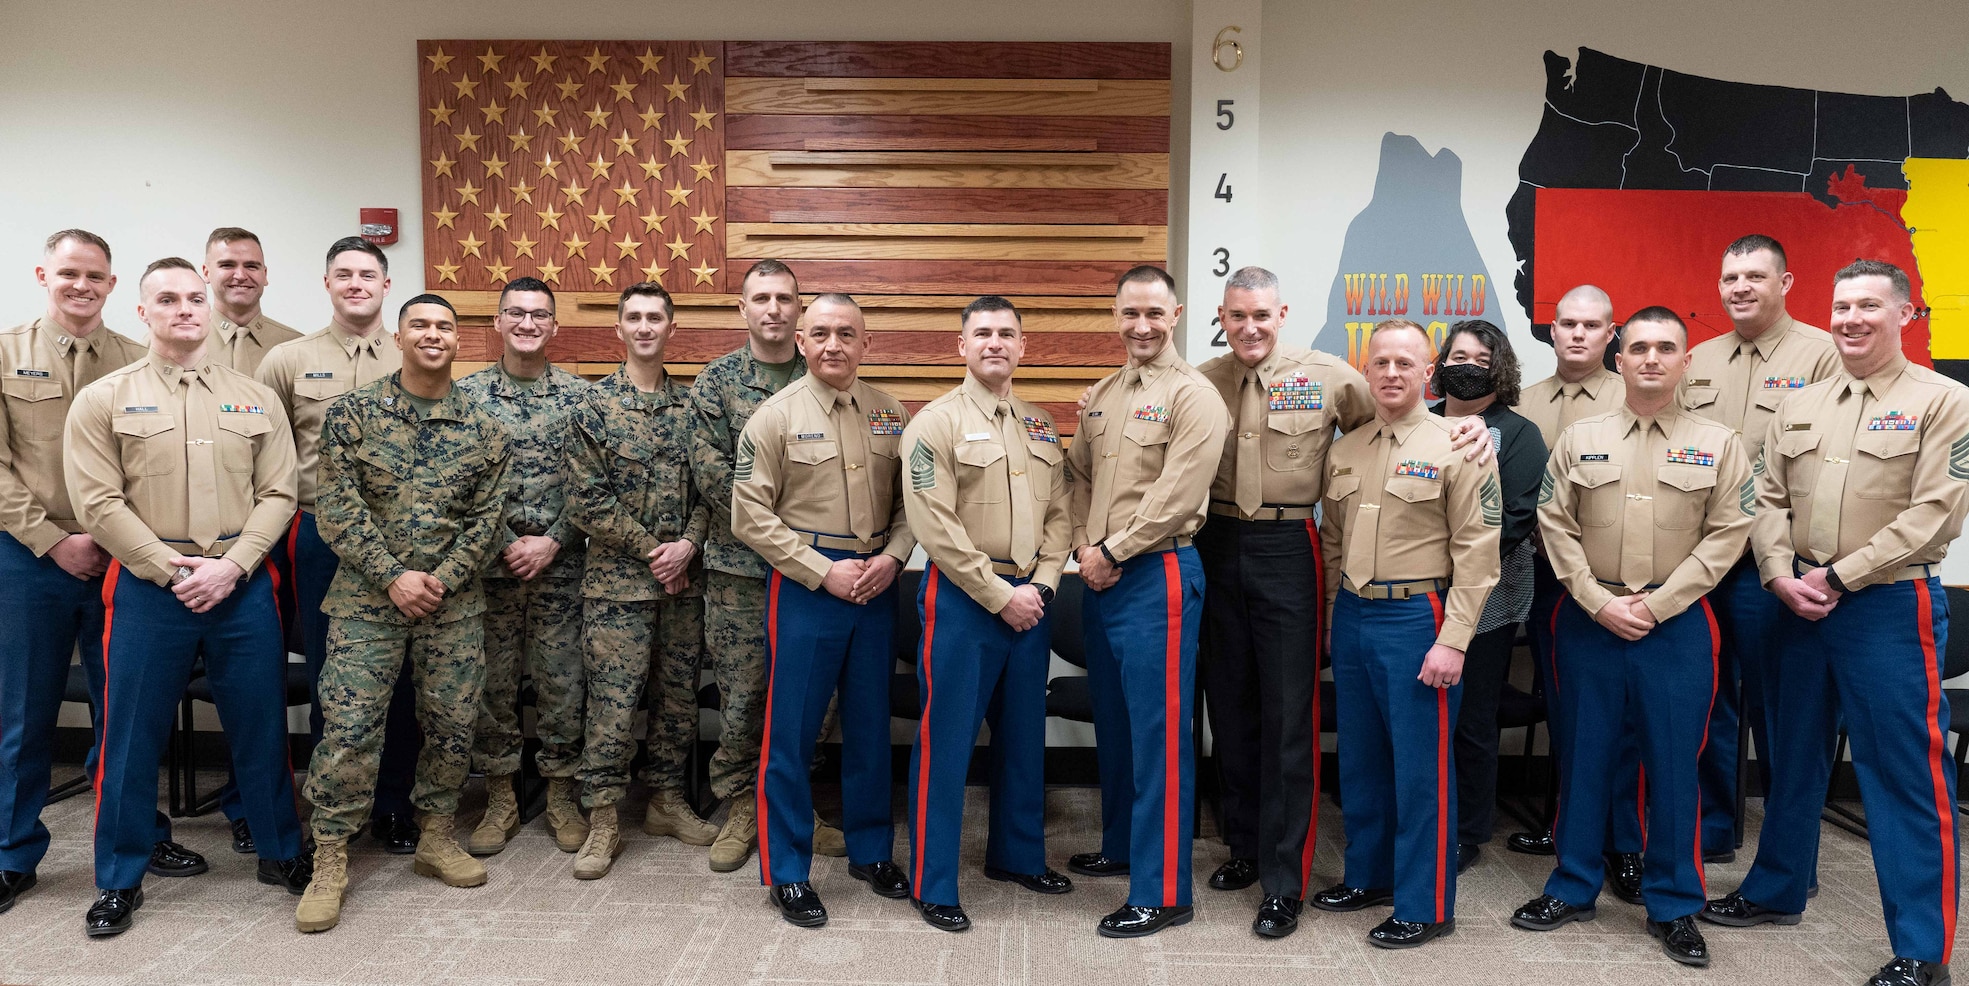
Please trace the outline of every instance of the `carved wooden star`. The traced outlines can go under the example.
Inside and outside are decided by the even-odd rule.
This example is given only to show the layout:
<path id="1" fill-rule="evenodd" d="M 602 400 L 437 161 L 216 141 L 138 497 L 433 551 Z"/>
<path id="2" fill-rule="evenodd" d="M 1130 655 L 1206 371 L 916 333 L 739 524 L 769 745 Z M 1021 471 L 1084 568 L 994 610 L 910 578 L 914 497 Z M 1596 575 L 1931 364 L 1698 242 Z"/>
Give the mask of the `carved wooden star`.
<path id="1" fill-rule="evenodd" d="M 518 257 L 534 257 L 534 248 L 539 241 L 526 237 L 511 239 L 511 244 Z"/>
<path id="2" fill-rule="evenodd" d="M 701 209 L 697 215 L 688 217 L 696 227 L 695 232 L 712 232 L 713 225 L 718 217 L 708 214 L 707 210 Z"/>
<path id="3" fill-rule="evenodd" d="M 459 143 L 461 151 L 467 150 L 478 151 L 477 144 L 482 135 L 471 130 L 468 126 L 465 130 L 458 132 L 455 136 Z"/>
<path id="4" fill-rule="evenodd" d="M 505 178 L 504 169 L 508 162 L 497 157 L 485 158 L 483 162 L 488 177 L 498 177 Z"/>
<path id="5" fill-rule="evenodd" d="M 659 265 L 656 261 L 652 262 L 640 269 L 645 279 L 650 282 L 657 282 L 668 272 L 668 268 Z"/>
<path id="6" fill-rule="evenodd" d="M 701 159 L 695 163 L 691 163 L 690 167 L 694 173 L 694 181 L 708 182 L 713 180 L 716 164 Z"/>
<path id="7" fill-rule="evenodd" d="M 527 98 L 530 81 L 522 77 L 516 76 L 503 82 L 509 92 L 509 97 L 519 99 Z"/>
<path id="8" fill-rule="evenodd" d="M 540 220 L 543 228 L 550 228 L 559 229 L 559 221 L 564 214 L 554 208 L 549 204 L 537 212 L 537 216 Z"/>
<path id="9" fill-rule="evenodd" d="M 558 283 L 560 275 L 565 265 L 560 265 L 541 263 L 536 268 L 541 279 L 549 283 Z"/>
<path id="10" fill-rule="evenodd" d="M 595 160 L 586 163 L 591 173 L 591 179 L 598 179 L 606 183 L 613 163 L 599 156 Z"/>
<path id="11" fill-rule="evenodd" d="M 530 151 L 530 144 L 534 136 L 523 132 L 518 132 L 507 135 L 513 151 Z"/>
<path id="12" fill-rule="evenodd" d="M 504 282 L 508 280 L 512 266 L 503 262 L 503 257 L 496 257 L 487 261 L 485 266 L 488 273 L 495 282 Z"/>
<path id="13" fill-rule="evenodd" d="M 637 114 L 646 131 L 658 129 L 665 114 L 663 112 L 647 106 L 646 109 Z"/>
<path id="14" fill-rule="evenodd" d="M 503 125 L 506 108 L 503 104 L 489 102 L 479 108 L 484 121 L 488 123 L 499 123 Z"/>
<path id="15" fill-rule="evenodd" d="M 577 237 L 570 237 L 563 240 L 562 245 L 565 249 L 569 258 L 579 256 L 585 259 L 585 251 L 590 241 Z"/>
<path id="16" fill-rule="evenodd" d="M 720 268 L 705 265 L 688 269 L 695 275 L 694 285 L 707 285 L 712 284 L 712 277 Z"/>
<path id="17" fill-rule="evenodd" d="M 607 232 L 612 230 L 612 223 L 616 216 L 606 211 L 599 203 L 596 212 L 587 216 L 593 226 L 599 231 Z"/>
<path id="18" fill-rule="evenodd" d="M 460 267 L 455 264 L 433 264 L 433 268 L 436 272 L 438 282 L 449 281 L 454 283 L 458 281 L 456 274 Z"/>
<path id="19" fill-rule="evenodd" d="M 684 156 L 687 152 L 688 146 L 692 143 L 692 139 L 677 132 L 673 137 L 664 139 L 664 143 L 670 147 L 670 156 Z"/>
<path id="20" fill-rule="evenodd" d="M 688 253 L 691 243 L 679 237 L 662 245 L 670 250 L 670 259 L 682 258 L 688 260 Z"/>
<path id="21" fill-rule="evenodd" d="M 665 164 L 652 157 L 637 163 L 644 172 L 646 180 L 655 181 L 660 181 Z"/>
<path id="22" fill-rule="evenodd" d="M 439 210 L 431 212 L 438 228 L 455 228 L 454 223 L 455 218 L 459 213 L 441 205 Z"/>
<path id="23" fill-rule="evenodd" d="M 581 89 L 581 83 L 570 78 L 554 83 L 559 91 L 559 98 L 563 100 L 569 100 Z"/>
<path id="24" fill-rule="evenodd" d="M 590 74 L 604 72 L 607 62 L 607 56 L 600 52 L 598 47 L 590 55 L 582 56 L 587 65 Z"/>
<path id="25" fill-rule="evenodd" d="M 617 268 L 611 266 L 590 264 L 588 268 L 598 281 L 603 284 L 612 284 L 612 277 Z"/>
<path id="26" fill-rule="evenodd" d="M 428 109 L 433 118 L 433 125 L 449 125 L 450 118 L 454 110 L 441 101 L 438 105 Z"/>
<path id="27" fill-rule="evenodd" d="M 461 204 L 467 203 L 478 206 L 478 194 L 483 188 L 468 183 L 456 186 L 455 190 L 461 198 Z"/>
<path id="28" fill-rule="evenodd" d="M 480 82 L 466 75 L 457 80 L 453 80 L 452 84 L 461 100 L 473 97 Z"/>
<path id="29" fill-rule="evenodd" d="M 511 186 L 511 190 L 517 200 L 523 201 L 529 204 L 533 204 L 532 193 L 534 186 L 525 183 L 523 179 L 520 183 Z"/>
<path id="30" fill-rule="evenodd" d="M 584 114 L 589 118 L 592 127 L 597 129 L 606 127 L 611 113 L 598 105 Z"/>
<path id="31" fill-rule="evenodd" d="M 512 214 L 503 210 L 496 205 L 485 213 L 489 229 L 507 229 L 507 221 Z"/>
<path id="32" fill-rule="evenodd" d="M 457 241 L 462 252 L 461 256 L 482 256 L 480 249 L 486 241 L 476 238 L 474 233 L 468 232 L 467 236 Z"/>
<path id="33" fill-rule="evenodd" d="M 456 162 L 448 157 L 441 151 L 440 158 L 430 161 L 435 176 L 454 177 L 452 173 L 452 167 Z"/>
<path id="34" fill-rule="evenodd" d="M 618 83 L 608 86 L 615 94 L 618 102 L 633 102 L 632 93 L 635 87 L 635 83 L 619 77 Z"/>
<path id="35" fill-rule="evenodd" d="M 529 56 L 536 66 L 537 72 L 542 73 L 550 72 L 558 56 L 543 52 Z"/>
<path id="36" fill-rule="evenodd" d="M 625 129 L 620 136 L 610 139 L 617 147 L 619 155 L 625 155 L 633 157 L 636 152 L 634 138 L 630 137 Z"/>
<path id="37" fill-rule="evenodd" d="M 546 106 L 534 107 L 532 112 L 543 129 L 552 129 L 555 125 L 559 110 Z"/>
<path id="38" fill-rule="evenodd" d="M 561 192 L 569 202 L 577 204 L 584 204 L 585 193 L 588 189 L 571 181 L 568 185 L 562 187 Z"/>
<path id="39" fill-rule="evenodd" d="M 626 232 L 622 240 L 617 241 L 613 244 L 618 250 L 618 259 L 633 259 L 642 244 L 632 239 Z"/>
<path id="40" fill-rule="evenodd" d="M 653 52 L 652 48 L 646 47 L 645 53 L 636 57 L 640 65 L 640 74 L 654 74 L 658 69 L 664 56 Z"/>
<path id="41" fill-rule="evenodd" d="M 711 65 L 715 60 L 715 56 L 709 56 L 699 49 L 688 59 L 692 65 L 693 74 L 700 73 L 709 74 Z"/>
<path id="42" fill-rule="evenodd" d="M 484 54 L 476 56 L 481 63 L 485 72 L 490 73 L 500 71 L 501 65 L 506 56 L 502 54 L 496 54 L 490 45 Z"/>
<path id="43" fill-rule="evenodd" d="M 684 101 L 691 83 L 679 81 L 674 75 L 671 83 L 661 84 L 668 94 L 667 100 Z"/>
<path id="44" fill-rule="evenodd" d="M 713 121 L 718 113 L 701 107 L 697 110 L 689 113 L 694 122 L 694 130 L 713 130 Z"/>
<path id="45" fill-rule="evenodd" d="M 665 217 L 658 213 L 653 208 L 651 212 L 638 217 L 643 223 L 645 227 L 645 232 L 660 232 L 663 221 Z"/>
<path id="46" fill-rule="evenodd" d="M 641 189 L 633 186 L 625 179 L 622 185 L 613 189 L 618 198 L 618 205 L 629 204 L 632 208 L 638 206 L 638 196 Z"/>
<path id="47" fill-rule="evenodd" d="M 561 163 L 550 157 L 544 157 L 537 165 L 541 176 L 559 179 L 557 170 Z"/>
<path id="48" fill-rule="evenodd" d="M 666 205 L 687 205 L 691 190 L 679 184 L 664 190 L 671 200 Z"/>
<path id="49" fill-rule="evenodd" d="M 433 54 L 425 56 L 431 63 L 434 73 L 443 73 L 448 71 L 448 65 L 456 57 L 445 53 L 441 48 Z"/>
<path id="50" fill-rule="evenodd" d="M 566 134 L 556 135 L 555 139 L 560 145 L 563 153 L 571 156 L 580 154 L 581 148 L 581 138 L 570 131 Z"/>

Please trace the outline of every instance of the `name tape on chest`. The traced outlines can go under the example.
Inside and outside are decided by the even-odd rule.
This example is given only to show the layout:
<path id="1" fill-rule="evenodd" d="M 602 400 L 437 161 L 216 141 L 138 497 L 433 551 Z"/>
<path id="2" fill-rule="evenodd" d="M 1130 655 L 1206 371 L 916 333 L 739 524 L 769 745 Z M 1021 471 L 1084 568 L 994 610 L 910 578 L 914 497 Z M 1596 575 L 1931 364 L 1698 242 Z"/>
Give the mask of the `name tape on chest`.
<path id="1" fill-rule="evenodd" d="M 1671 449 L 1666 452 L 1665 463 L 1715 467 L 1715 453 L 1702 451 L 1692 447 L 1686 447 L 1682 449 Z"/>
<path id="2" fill-rule="evenodd" d="M 815 433 L 797 433 L 795 437 L 797 441 L 823 440 L 828 436 L 825 432 L 817 432 Z"/>
<path id="3" fill-rule="evenodd" d="M 989 432 L 965 433 L 962 441 L 969 442 L 987 441 L 995 437 Z"/>
<path id="4" fill-rule="evenodd" d="M 1773 376 L 1765 378 L 1763 385 L 1764 389 L 1800 389 L 1807 385 L 1808 381 L 1802 376 L 1795 376 L 1783 377 Z"/>
<path id="5" fill-rule="evenodd" d="M 133 405 L 131 406 L 125 406 L 121 409 L 122 413 L 131 414 L 147 414 L 159 412 L 159 407 L 155 405 Z"/>
<path id="6" fill-rule="evenodd" d="M 257 405 L 231 404 L 223 404 L 219 406 L 222 413 L 266 414 L 265 407 Z"/>
<path id="7" fill-rule="evenodd" d="M 1579 457 L 1579 462 L 1605 462 L 1610 461 L 1610 455 L 1605 453 L 1582 453 Z"/>
<path id="8" fill-rule="evenodd" d="M 1145 405 L 1134 410 L 1133 417 L 1138 420 L 1145 420 L 1165 424 L 1171 420 L 1171 415 L 1166 406 L 1158 405 Z"/>
<path id="9" fill-rule="evenodd" d="M 1395 469 L 1393 474 L 1398 477 L 1406 476 L 1432 480 L 1440 479 L 1438 467 L 1434 464 L 1420 460 L 1408 459 L 1402 459 Z"/>
<path id="10" fill-rule="evenodd" d="M 1086 416 L 1090 418 L 1098 418 L 1103 416 L 1104 412 L 1100 410 L 1091 410 L 1086 412 Z"/>
<path id="11" fill-rule="evenodd" d="M 1303 372 L 1298 372 L 1272 383 L 1267 387 L 1268 407 L 1272 411 L 1295 410 L 1323 410 L 1323 384 L 1311 381 Z"/>
<path id="12" fill-rule="evenodd" d="M 50 372 L 45 370 L 22 368 L 15 369 L 15 375 L 20 377 L 37 378 L 50 378 Z"/>
<path id="13" fill-rule="evenodd" d="M 878 436 L 901 435 L 905 427 L 900 412 L 887 408 L 878 408 L 868 413 L 868 419 L 870 434 Z"/>
<path id="14" fill-rule="evenodd" d="M 331 380 L 335 378 L 335 373 L 332 371 L 314 371 L 304 373 L 302 378 L 306 380 Z"/>
<path id="15" fill-rule="evenodd" d="M 1867 426 L 1867 431 L 1913 431 L 1918 429 L 1919 416 L 1903 414 L 1896 409 L 1884 415 L 1871 418 Z"/>
<path id="16" fill-rule="evenodd" d="M 1031 440 L 1040 441 L 1058 444 L 1060 439 L 1052 423 L 1047 420 L 1024 415 L 1021 419 L 1025 427 L 1027 436 Z"/>

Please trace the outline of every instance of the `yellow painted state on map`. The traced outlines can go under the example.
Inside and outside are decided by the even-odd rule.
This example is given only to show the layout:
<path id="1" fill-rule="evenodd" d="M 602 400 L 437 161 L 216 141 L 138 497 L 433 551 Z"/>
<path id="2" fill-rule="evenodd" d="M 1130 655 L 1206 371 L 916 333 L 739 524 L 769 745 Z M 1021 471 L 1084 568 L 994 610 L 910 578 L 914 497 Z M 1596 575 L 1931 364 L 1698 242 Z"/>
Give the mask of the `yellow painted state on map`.
<path id="1" fill-rule="evenodd" d="M 1904 223 L 1913 228 L 1912 245 L 1919 269 L 1924 299 L 1930 310 L 1931 356 L 1936 359 L 1969 359 L 1969 160 L 1909 158 L 1902 165 L 1910 190 L 1901 212 Z"/>

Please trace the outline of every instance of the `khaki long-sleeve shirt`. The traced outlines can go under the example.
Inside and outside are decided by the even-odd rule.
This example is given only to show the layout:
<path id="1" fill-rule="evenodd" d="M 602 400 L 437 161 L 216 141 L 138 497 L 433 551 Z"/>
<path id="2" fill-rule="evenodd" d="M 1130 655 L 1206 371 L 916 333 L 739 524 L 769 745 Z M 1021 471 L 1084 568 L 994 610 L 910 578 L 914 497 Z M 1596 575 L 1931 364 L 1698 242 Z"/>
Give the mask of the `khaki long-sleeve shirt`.
<path id="1" fill-rule="evenodd" d="M 1232 428 L 1210 488 L 1211 501 L 1236 504 L 1240 465 L 1258 471 L 1263 503 L 1275 506 L 1311 507 L 1323 497 L 1327 457 L 1336 429 L 1349 432 L 1374 418 L 1376 409 L 1363 376 L 1343 360 L 1325 353 L 1279 342 L 1267 358 L 1249 369 L 1233 355 L 1218 356 L 1197 368 L 1214 387 L 1231 415 Z"/>
<path id="2" fill-rule="evenodd" d="M 333 325 L 275 347 L 263 358 L 255 378 L 274 390 L 293 428 L 298 466 L 298 499 L 300 510 L 313 512 L 316 507 L 318 470 L 323 426 L 328 408 L 338 399 L 362 387 L 386 378 L 401 368 L 401 355 L 393 333 L 384 329 L 360 338 L 345 333 L 339 326 Z"/>
<path id="3" fill-rule="evenodd" d="M 1002 400 L 968 374 L 961 386 L 926 404 L 905 430 L 902 445 L 910 461 L 902 495 L 910 530 L 934 564 L 965 594 L 995 614 L 1012 598 L 1013 586 L 994 566 L 995 561 L 1029 574 L 1033 584 L 1056 588 L 1070 548 L 1069 489 L 1059 435 L 1050 413 L 1013 395 Z"/>
<path id="4" fill-rule="evenodd" d="M 153 352 L 147 358 L 116 371 L 82 390 L 66 424 L 66 483 L 82 524 L 101 546 L 139 577 L 166 586 L 176 570 L 167 559 L 181 555 L 225 558 L 249 574 L 287 529 L 295 510 L 294 448 L 284 416 L 267 388 L 209 356 L 196 367 L 184 368 Z"/>
<path id="5" fill-rule="evenodd" d="M 1546 550 L 1555 575 L 1585 612 L 1596 615 L 1611 599 L 1653 587 L 1645 603 L 1658 621 L 1677 616 L 1714 588 L 1741 556 L 1751 528 L 1754 492 L 1749 461 L 1735 432 L 1726 425 L 1682 411 L 1671 404 L 1659 414 L 1642 419 L 1626 408 L 1584 419 L 1565 430 L 1550 457 L 1540 491 L 1539 521 Z"/>
<path id="6" fill-rule="evenodd" d="M 1751 536 L 1763 583 L 1794 575 L 1797 560 L 1827 566 L 1849 590 L 1892 580 L 1904 566 L 1939 563 L 1961 529 L 1969 494 L 1969 388 L 1896 355 L 1895 361 L 1865 379 L 1863 396 L 1852 392 L 1858 381 L 1845 371 L 1798 391 L 1776 409 L 1757 484 L 1758 506 Z M 1825 526 L 1817 540 L 1836 542 L 1813 547 L 1815 524 Z"/>
<path id="7" fill-rule="evenodd" d="M 211 317 L 212 327 L 208 348 L 217 360 L 250 377 L 255 376 L 267 353 L 277 346 L 304 337 L 301 332 L 261 314 L 244 325 L 236 324 L 214 310 Z"/>
<path id="8" fill-rule="evenodd" d="M 140 344 L 103 326 L 84 337 L 73 336 L 45 317 L 0 332 L 0 528 L 40 557 L 68 534 L 83 532 L 67 489 L 63 463 L 63 428 L 72 402 L 83 389 L 109 373 L 142 359 L 147 351 Z"/>
<path id="9" fill-rule="evenodd" d="M 1499 543 L 1503 512 L 1502 490 L 1494 462 L 1471 464 L 1449 443 L 1454 424 L 1418 405 L 1397 421 L 1368 424 L 1341 437 L 1330 450 L 1320 529 L 1328 614 L 1345 576 L 1357 584 L 1445 579 L 1449 582 L 1437 643 L 1459 650 L 1466 650 L 1491 588 L 1498 580 L 1501 566 Z"/>
<path id="10" fill-rule="evenodd" d="M 1067 457 L 1072 486 L 1073 547 L 1103 544 L 1116 562 L 1124 561 L 1173 538 L 1194 535 L 1207 517 L 1209 493 L 1230 427 L 1229 411 L 1209 380 L 1179 357 L 1172 343 L 1145 364 L 1134 361 L 1094 386 Z"/>
<path id="11" fill-rule="evenodd" d="M 1841 362 L 1830 334 L 1819 328 L 1795 321 L 1787 313 L 1751 343 L 1734 330 L 1693 347 L 1689 368 L 1677 392 L 1682 408 L 1730 427 L 1740 435 L 1747 455 L 1754 462 L 1763 451 L 1771 419 L 1779 403 L 1797 390 L 1837 373 Z"/>
<path id="12" fill-rule="evenodd" d="M 572 524 L 590 538 L 582 592 L 588 598 L 633 601 L 669 598 L 649 568 L 651 553 L 667 543 L 686 538 L 702 549 L 709 531 L 709 506 L 694 483 L 689 464 L 694 423 L 687 388 L 667 376 L 654 392 L 639 392 L 625 367 L 587 389 L 573 417 L 567 451 L 568 468 L 567 513 Z M 680 595 L 700 596 L 704 589 L 702 550 L 690 568 L 691 586 Z"/>
<path id="13" fill-rule="evenodd" d="M 839 392 L 810 374 L 795 381 L 760 405 L 741 433 L 732 475 L 732 533 L 775 569 L 810 589 L 819 589 L 832 563 L 812 543 L 816 535 L 830 539 L 829 546 L 877 550 L 905 564 L 914 546 L 900 494 L 899 448 L 908 417 L 899 401 L 859 380 Z"/>
<path id="14" fill-rule="evenodd" d="M 1613 411 L 1623 405 L 1626 385 L 1620 376 L 1599 366 L 1578 383 L 1567 383 L 1556 375 L 1543 379 L 1524 388 L 1515 411 L 1535 424 L 1548 448 L 1555 445 L 1561 432 L 1582 418 Z"/>

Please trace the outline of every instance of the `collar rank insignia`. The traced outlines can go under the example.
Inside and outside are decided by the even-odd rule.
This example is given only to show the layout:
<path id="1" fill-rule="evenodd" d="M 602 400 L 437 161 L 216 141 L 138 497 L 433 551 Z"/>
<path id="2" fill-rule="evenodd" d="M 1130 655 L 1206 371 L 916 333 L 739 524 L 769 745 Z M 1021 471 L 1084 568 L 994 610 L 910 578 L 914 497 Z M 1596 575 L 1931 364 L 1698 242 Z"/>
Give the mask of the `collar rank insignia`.
<path id="1" fill-rule="evenodd" d="M 904 427 L 900 412 L 889 408 L 877 408 L 868 414 L 870 434 L 878 436 L 893 435 L 902 435 Z"/>
<path id="2" fill-rule="evenodd" d="M 1394 472 L 1394 476 L 1407 476 L 1433 480 L 1439 479 L 1439 471 L 1436 465 L 1419 460 L 1409 459 L 1404 459 L 1397 466 Z"/>
<path id="3" fill-rule="evenodd" d="M 1268 390 L 1268 409 L 1274 411 L 1297 410 L 1319 410 L 1323 408 L 1323 384 L 1311 381 L 1301 370 L 1269 385 Z"/>
<path id="4" fill-rule="evenodd" d="M 1041 441 L 1057 444 L 1060 440 L 1050 421 L 1029 416 L 1025 416 L 1021 419 L 1025 427 L 1029 440 Z"/>
<path id="5" fill-rule="evenodd" d="M 1135 419 L 1167 424 L 1171 419 L 1170 413 L 1165 406 L 1157 405 L 1146 405 L 1134 410 L 1133 415 Z"/>
<path id="6" fill-rule="evenodd" d="M 1871 418 L 1866 429 L 1872 431 L 1912 431 L 1917 430 L 1919 417 L 1906 415 L 1894 409 L 1885 415 Z"/>
<path id="7" fill-rule="evenodd" d="M 36 369 L 20 368 L 16 368 L 15 373 L 19 377 L 42 378 L 50 378 L 50 371 Z"/>
<path id="8" fill-rule="evenodd" d="M 1715 467 L 1715 454 L 1701 451 L 1692 447 L 1686 447 L 1679 450 L 1669 450 L 1666 455 L 1666 463 L 1671 464 L 1678 464 Z"/>
<path id="9" fill-rule="evenodd" d="M 266 414 L 265 410 L 262 406 L 256 405 L 228 404 L 221 404 L 220 412 L 256 414 Z"/>
<path id="10" fill-rule="evenodd" d="M 1801 389 L 1808 383 L 1803 376 L 1791 376 L 1789 377 L 1767 377 L 1764 381 L 1763 385 L 1765 389 Z"/>

